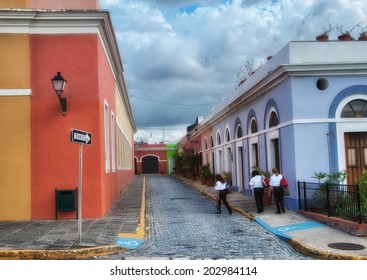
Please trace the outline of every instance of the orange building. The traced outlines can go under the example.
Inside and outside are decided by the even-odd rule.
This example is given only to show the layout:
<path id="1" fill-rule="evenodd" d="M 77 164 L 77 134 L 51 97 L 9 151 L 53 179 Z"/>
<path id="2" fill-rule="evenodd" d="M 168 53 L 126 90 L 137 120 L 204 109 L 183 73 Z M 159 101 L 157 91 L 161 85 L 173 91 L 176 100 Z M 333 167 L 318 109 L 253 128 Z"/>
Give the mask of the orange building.
<path id="1" fill-rule="evenodd" d="M 0 148 L 0 220 L 54 219 L 56 207 L 55 198 L 55 189 L 75 189 L 79 183 L 79 144 L 70 142 L 70 130 L 75 129 L 89 132 L 92 136 L 91 144 L 83 147 L 82 191 L 83 218 L 101 217 L 106 213 L 134 176 L 134 142 L 133 137 L 136 129 L 124 81 L 122 64 L 109 13 L 100 9 L 98 0 L 68 1 L 38 0 L 0 0 L 0 60 L 2 64 L 0 68 Z M 66 101 L 66 112 L 63 114 L 61 103 L 53 88 L 51 80 L 59 72 L 68 81 L 62 96 Z M 60 218 L 75 218 L 75 211 L 59 213 Z"/>

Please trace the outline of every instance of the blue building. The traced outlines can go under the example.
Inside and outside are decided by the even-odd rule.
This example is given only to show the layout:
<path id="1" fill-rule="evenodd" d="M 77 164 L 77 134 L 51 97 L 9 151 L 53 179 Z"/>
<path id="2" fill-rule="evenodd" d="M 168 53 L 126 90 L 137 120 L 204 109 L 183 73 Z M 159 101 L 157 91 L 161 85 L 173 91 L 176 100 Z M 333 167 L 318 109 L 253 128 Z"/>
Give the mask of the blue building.
<path id="1" fill-rule="evenodd" d="M 210 162 L 216 173 L 232 172 L 233 185 L 238 186 L 238 190 L 251 197 L 252 193 L 248 186 L 253 165 L 267 171 L 275 167 L 288 178 L 291 195 L 285 198 L 286 207 L 290 209 L 298 209 L 297 181 L 316 181 L 311 177 L 317 172 L 334 173 L 345 169 L 349 175 L 345 183 L 356 184 L 363 170 L 367 167 L 367 41 L 355 41 L 299 42 L 290 42 L 246 80 L 189 134 L 192 139 L 202 141 L 200 154 L 211 154 Z M 202 134 L 209 130 L 211 131 L 211 145 L 204 145 Z M 188 139 L 182 139 L 178 145 L 183 146 L 187 144 Z"/>

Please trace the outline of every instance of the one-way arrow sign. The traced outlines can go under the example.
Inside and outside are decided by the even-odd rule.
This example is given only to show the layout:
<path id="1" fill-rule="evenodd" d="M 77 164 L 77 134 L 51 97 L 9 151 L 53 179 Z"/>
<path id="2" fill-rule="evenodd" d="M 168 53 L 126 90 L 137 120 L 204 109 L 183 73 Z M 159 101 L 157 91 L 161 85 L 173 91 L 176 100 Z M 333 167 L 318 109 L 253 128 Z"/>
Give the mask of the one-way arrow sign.
<path id="1" fill-rule="evenodd" d="M 92 137 L 91 133 L 79 130 L 73 129 L 71 131 L 70 138 L 71 142 L 75 142 L 75 143 L 91 145 L 92 143 L 91 144 Z"/>

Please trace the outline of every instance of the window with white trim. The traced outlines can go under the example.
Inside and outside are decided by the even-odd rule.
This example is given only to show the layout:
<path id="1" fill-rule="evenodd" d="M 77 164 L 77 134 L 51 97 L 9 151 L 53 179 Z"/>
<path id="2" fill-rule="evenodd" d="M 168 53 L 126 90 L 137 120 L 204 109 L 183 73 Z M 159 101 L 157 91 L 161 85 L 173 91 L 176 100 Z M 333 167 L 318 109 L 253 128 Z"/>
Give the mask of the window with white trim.
<path id="1" fill-rule="evenodd" d="M 116 170 L 116 156 L 115 147 L 116 143 L 115 136 L 115 116 L 113 112 L 111 110 L 111 149 L 112 167 L 112 172 L 115 172 Z"/>
<path id="2" fill-rule="evenodd" d="M 104 105 L 104 130 L 105 136 L 104 134 L 105 146 L 105 167 L 106 173 L 109 173 L 111 169 L 110 166 L 110 143 L 109 126 L 110 122 L 109 121 L 109 107 L 107 102 L 105 100 Z"/>

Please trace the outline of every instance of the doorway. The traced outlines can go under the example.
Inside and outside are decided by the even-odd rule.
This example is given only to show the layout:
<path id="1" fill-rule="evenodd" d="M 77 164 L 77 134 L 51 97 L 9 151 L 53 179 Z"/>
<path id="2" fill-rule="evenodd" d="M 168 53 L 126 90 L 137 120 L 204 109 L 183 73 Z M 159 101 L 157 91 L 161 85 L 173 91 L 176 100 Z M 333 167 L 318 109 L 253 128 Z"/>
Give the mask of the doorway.
<path id="1" fill-rule="evenodd" d="M 158 174 L 158 158 L 155 156 L 147 156 L 142 159 L 142 174 Z"/>
<path id="2" fill-rule="evenodd" d="M 279 139 L 277 138 L 275 138 L 270 140 L 270 155 L 269 153 L 270 161 L 270 168 L 271 170 L 274 166 L 275 167 L 277 168 L 279 172 L 281 172 L 280 167 L 280 156 L 279 143 Z"/>

